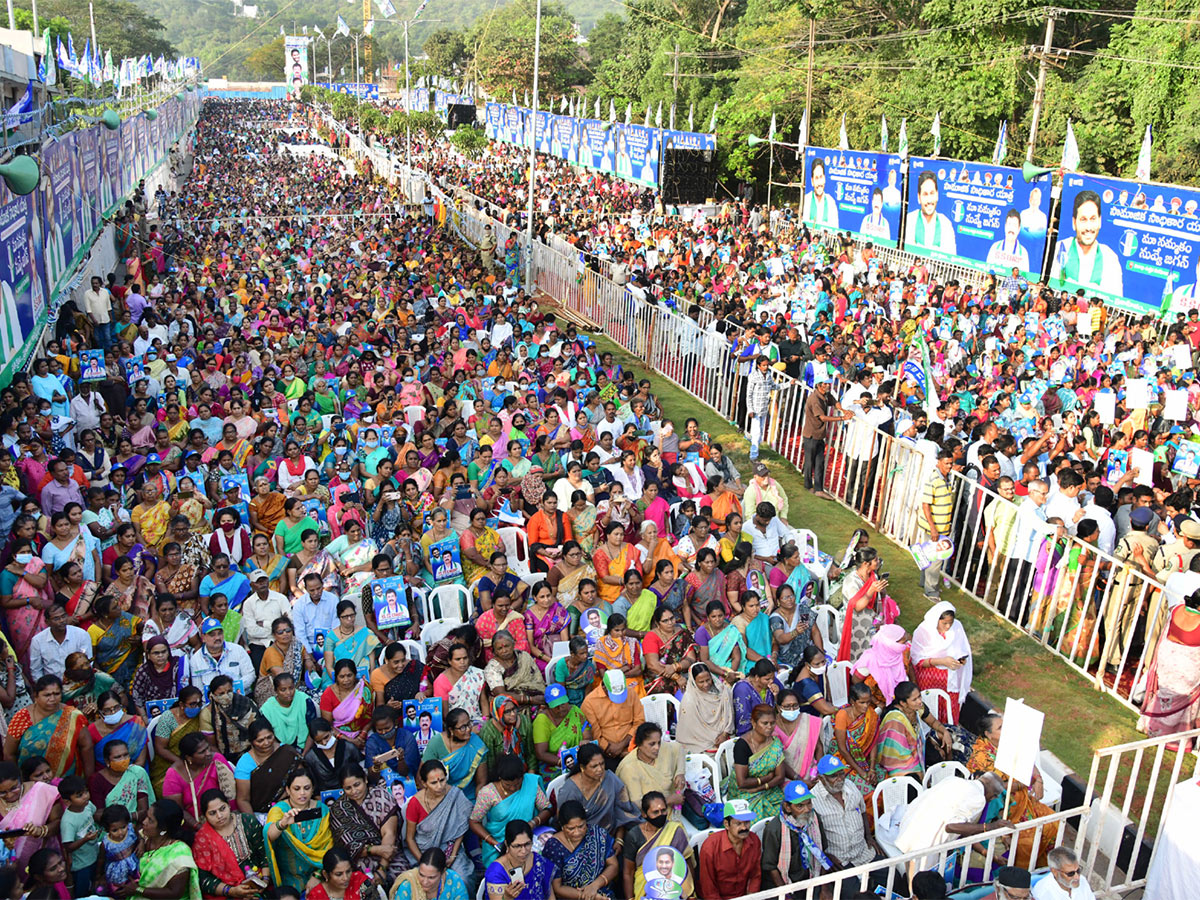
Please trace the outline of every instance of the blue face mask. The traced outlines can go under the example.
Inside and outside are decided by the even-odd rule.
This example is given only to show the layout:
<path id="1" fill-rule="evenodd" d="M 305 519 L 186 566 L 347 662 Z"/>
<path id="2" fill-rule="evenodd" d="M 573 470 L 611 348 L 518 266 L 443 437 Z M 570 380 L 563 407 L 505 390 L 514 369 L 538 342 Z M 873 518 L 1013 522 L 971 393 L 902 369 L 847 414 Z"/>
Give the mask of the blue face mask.
<path id="1" fill-rule="evenodd" d="M 195 718 L 199 715 L 201 711 L 201 707 L 185 707 L 184 710 L 187 718 Z"/>

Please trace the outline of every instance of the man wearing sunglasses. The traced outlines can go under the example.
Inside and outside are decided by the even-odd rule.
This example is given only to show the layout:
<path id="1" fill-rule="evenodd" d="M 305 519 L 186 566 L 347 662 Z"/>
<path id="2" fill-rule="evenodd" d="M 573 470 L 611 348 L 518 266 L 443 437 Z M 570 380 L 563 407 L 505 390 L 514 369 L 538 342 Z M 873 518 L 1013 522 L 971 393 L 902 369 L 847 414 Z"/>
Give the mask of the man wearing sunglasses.
<path id="1" fill-rule="evenodd" d="M 1087 881 L 1083 876 L 1080 863 L 1075 852 L 1067 846 L 1061 846 L 1049 851 L 1047 858 L 1051 871 L 1049 876 L 1042 878 L 1032 890 L 1033 900 L 1094 900 L 1095 896 Z"/>

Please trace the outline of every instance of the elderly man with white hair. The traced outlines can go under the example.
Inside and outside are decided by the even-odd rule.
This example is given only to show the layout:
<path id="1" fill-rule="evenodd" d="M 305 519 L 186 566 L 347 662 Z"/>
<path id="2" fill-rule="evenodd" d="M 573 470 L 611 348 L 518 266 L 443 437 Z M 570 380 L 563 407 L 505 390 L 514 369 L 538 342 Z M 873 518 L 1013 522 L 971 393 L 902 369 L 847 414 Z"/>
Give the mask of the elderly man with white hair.
<path id="1" fill-rule="evenodd" d="M 987 823 L 981 821 L 988 804 L 993 798 L 1003 796 L 1005 787 L 998 777 L 991 773 L 985 773 L 975 779 L 947 778 L 925 791 L 905 808 L 893 844 L 903 854 L 934 848 L 962 837 L 981 834 L 993 830 L 1013 827 L 1011 822 L 1000 820 Z M 935 857 L 928 857 L 912 864 L 913 871 L 933 868 L 941 861 Z M 887 822 L 877 822 L 877 832 L 887 829 Z"/>
<path id="2" fill-rule="evenodd" d="M 1047 860 L 1051 870 L 1049 875 L 1042 878 L 1032 889 L 1033 900 L 1095 900 L 1095 895 L 1083 874 L 1080 862 L 1076 853 L 1070 847 L 1060 846 L 1048 851 Z"/>

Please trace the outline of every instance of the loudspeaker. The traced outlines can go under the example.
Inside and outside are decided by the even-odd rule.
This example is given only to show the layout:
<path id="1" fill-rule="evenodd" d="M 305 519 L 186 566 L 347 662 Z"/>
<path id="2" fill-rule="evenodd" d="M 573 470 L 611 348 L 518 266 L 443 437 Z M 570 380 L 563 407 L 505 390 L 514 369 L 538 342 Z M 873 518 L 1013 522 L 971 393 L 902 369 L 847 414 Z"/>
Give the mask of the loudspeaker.
<path id="1" fill-rule="evenodd" d="M 677 204 L 701 204 L 712 195 L 715 183 L 714 170 L 715 154 L 708 150 L 678 150 L 669 148 L 664 150 L 660 184 L 665 202 Z"/>
<path id="2" fill-rule="evenodd" d="M 449 130 L 455 130 L 461 125 L 475 126 L 476 122 L 476 107 L 472 104 L 452 104 L 447 107 L 448 126 Z"/>

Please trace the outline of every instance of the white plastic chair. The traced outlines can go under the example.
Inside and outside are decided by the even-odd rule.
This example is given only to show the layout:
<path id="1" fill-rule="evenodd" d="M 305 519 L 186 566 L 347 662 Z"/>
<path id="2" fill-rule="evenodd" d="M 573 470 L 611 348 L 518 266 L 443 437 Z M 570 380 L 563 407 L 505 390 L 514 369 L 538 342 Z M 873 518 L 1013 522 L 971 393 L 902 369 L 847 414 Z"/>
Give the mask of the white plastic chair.
<path id="1" fill-rule="evenodd" d="M 926 707 L 935 717 L 939 721 L 943 723 L 949 723 L 952 709 L 951 699 L 947 691 L 937 688 L 932 688 L 921 691 L 922 700 Z"/>
<path id="2" fill-rule="evenodd" d="M 700 847 L 708 837 L 724 829 L 710 828 L 705 830 L 698 832 L 689 839 L 688 846 L 689 854 L 693 851 L 698 852 Z"/>
<path id="3" fill-rule="evenodd" d="M 420 640 L 427 650 L 463 623 L 459 621 L 451 621 L 435 620 L 426 623 L 422 628 L 420 634 Z"/>
<path id="4" fill-rule="evenodd" d="M 959 777 L 970 780 L 970 772 L 960 763 L 956 761 L 944 761 L 928 767 L 923 778 L 923 787 L 928 790 L 942 781 L 952 777 Z"/>
<path id="5" fill-rule="evenodd" d="M 878 822 L 889 818 L 897 806 L 906 806 L 916 797 L 921 795 L 925 789 L 914 777 L 905 775 L 890 777 L 879 783 L 872 794 L 872 805 L 875 821 Z"/>
<path id="6" fill-rule="evenodd" d="M 423 613 L 426 621 L 440 620 L 445 621 L 455 620 L 461 623 L 467 620 L 471 610 L 472 600 L 470 591 L 462 584 L 444 584 L 433 588 L 423 599 Z"/>
<path id="7" fill-rule="evenodd" d="M 693 753 L 686 756 L 688 763 L 693 762 L 708 771 L 714 794 L 714 802 L 723 802 L 722 780 L 718 763 L 714 757 L 705 753 Z"/>
<path id="8" fill-rule="evenodd" d="M 551 657 L 547 665 L 545 672 L 545 679 L 547 684 L 554 683 L 554 674 L 557 663 L 561 660 L 565 660 L 569 657 L 566 655 L 556 655 Z"/>
<path id="9" fill-rule="evenodd" d="M 850 661 L 835 661 L 827 668 L 826 687 L 830 701 L 835 707 L 841 708 L 848 702 L 849 690 L 853 665 Z"/>
<path id="10" fill-rule="evenodd" d="M 556 803 L 555 798 L 556 791 L 565 783 L 568 776 L 568 772 L 564 772 L 557 776 L 551 780 L 546 790 L 547 797 L 553 805 Z"/>
<path id="11" fill-rule="evenodd" d="M 839 611 L 831 605 L 821 604 L 812 608 L 815 623 L 822 638 L 822 642 L 826 652 L 831 655 L 836 655 L 836 648 L 840 642 L 841 636 L 841 617 Z"/>
<path id="12" fill-rule="evenodd" d="M 751 826 L 751 833 L 752 833 L 761 839 L 762 834 L 769 820 L 765 818 L 755 821 Z"/>
<path id="13" fill-rule="evenodd" d="M 410 426 L 414 426 L 419 422 L 424 420 L 426 412 L 424 406 L 418 405 L 409 405 L 404 408 L 405 421 Z"/>
<path id="14" fill-rule="evenodd" d="M 509 568 L 524 582 L 532 586 L 541 580 L 543 576 L 535 576 L 532 572 L 530 566 L 530 553 L 527 536 L 523 529 L 511 526 L 498 528 L 498 532 L 503 542 Z"/>
<path id="15" fill-rule="evenodd" d="M 417 659 L 423 664 L 426 659 L 426 651 L 424 646 L 419 641 L 410 639 L 403 639 L 398 642 L 405 646 L 410 660 Z"/>
<path id="16" fill-rule="evenodd" d="M 654 723 L 661 728 L 664 736 L 670 737 L 673 733 L 671 729 L 672 721 L 678 722 L 680 705 L 678 700 L 674 696 L 662 693 L 641 697 L 641 702 L 646 722 Z"/>
<path id="17" fill-rule="evenodd" d="M 731 738 L 725 741 L 717 748 L 716 755 L 716 760 L 718 767 L 718 771 L 722 781 L 731 774 L 733 773 L 734 767 L 733 749 L 737 739 Z"/>

